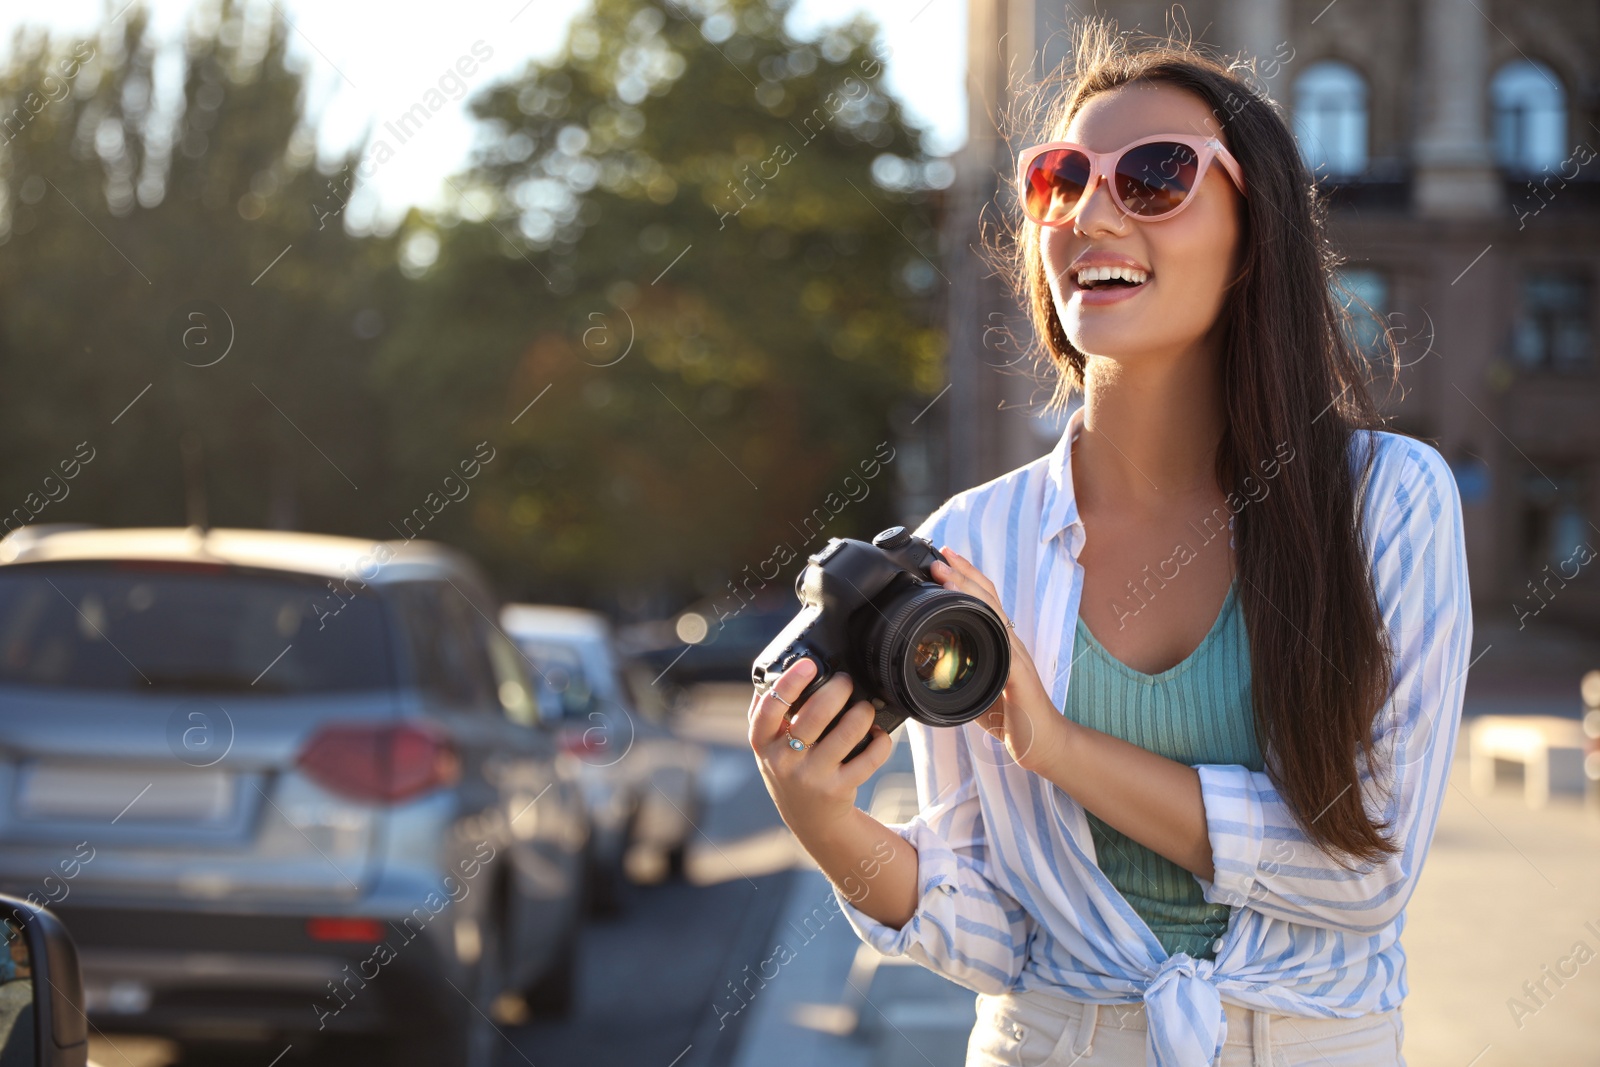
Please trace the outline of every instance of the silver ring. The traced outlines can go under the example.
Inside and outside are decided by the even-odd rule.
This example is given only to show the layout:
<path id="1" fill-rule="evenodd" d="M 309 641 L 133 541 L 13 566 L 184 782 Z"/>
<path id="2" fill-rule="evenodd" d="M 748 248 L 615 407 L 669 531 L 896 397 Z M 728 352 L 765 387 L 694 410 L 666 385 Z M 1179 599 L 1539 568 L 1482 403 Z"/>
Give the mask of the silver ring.
<path id="1" fill-rule="evenodd" d="M 785 700 L 774 691 L 770 694 L 777 700 L 788 708 L 793 706 L 791 702 Z"/>

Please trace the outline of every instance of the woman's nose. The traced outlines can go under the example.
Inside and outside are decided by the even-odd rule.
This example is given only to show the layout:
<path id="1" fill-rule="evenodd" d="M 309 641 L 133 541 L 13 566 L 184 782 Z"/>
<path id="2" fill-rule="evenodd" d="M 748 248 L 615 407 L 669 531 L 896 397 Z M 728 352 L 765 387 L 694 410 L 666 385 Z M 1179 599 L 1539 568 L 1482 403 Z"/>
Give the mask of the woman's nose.
<path id="1" fill-rule="evenodd" d="M 1113 198 L 1109 184 L 1097 174 L 1085 202 L 1074 220 L 1074 227 L 1083 234 L 1106 230 L 1119 231 L 1124 228 L 1125 215 Z"/>

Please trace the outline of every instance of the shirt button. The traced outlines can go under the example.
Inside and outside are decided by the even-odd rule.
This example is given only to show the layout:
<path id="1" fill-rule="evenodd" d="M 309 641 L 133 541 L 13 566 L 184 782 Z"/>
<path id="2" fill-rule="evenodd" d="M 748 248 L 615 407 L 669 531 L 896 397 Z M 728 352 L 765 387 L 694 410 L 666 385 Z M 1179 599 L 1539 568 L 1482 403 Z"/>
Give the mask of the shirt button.
<path id="1" fill-rule="evenodd" d="M 1223 938 L 1218 938 L 1213 943 L 1212 947 L 1214 952 L 1221 953 L 1223 946 Z"/>
<path id="2" fill-rule="evenodd" d="M 1023 1040 L 1025 1036 L 1025 1031 L 1022 1026 L 1018 1024 L 1014 1024 L 1012 1030 L 1014 1038 L 1019 1042 Z"/>
<path id="3" fill-rule="evenodd" d="M 947 881 L 946 883 L 941 883 L 939 887 L 946 895 L 953 895 L 956 891 L 956 887 Z"/>

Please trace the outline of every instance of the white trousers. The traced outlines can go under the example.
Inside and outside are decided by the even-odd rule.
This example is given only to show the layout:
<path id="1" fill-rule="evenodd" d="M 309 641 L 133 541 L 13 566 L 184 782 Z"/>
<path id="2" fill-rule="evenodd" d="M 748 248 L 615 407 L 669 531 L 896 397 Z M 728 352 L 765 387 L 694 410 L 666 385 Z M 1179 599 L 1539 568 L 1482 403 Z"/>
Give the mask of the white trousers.
<path id="1" fill-rule="evenodd" d="M 977 995 L 977 1023 L 969 1039 L 966 1067 L 1145 1067 L 1147 1034 L 1144 1005 L 1105 1005 L 1076 1001 L 1046 992 L 1033 991 Z M 1400 1009 L 1350 1019 L 1298 1017 L 1261 1011 L 1223 1001 L 1228 1023 L 1226 1040 L 1218 1067 L 1407 1067 L 1401 1051 L 1405 1028 Z"/>

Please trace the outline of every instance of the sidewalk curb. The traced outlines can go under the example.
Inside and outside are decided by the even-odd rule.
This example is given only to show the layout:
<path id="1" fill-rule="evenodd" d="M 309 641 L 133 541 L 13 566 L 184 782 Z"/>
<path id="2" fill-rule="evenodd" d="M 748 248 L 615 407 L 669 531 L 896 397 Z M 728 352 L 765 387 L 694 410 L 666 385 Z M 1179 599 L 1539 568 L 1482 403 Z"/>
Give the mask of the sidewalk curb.
<path id="1" fill-rule="evenodd" d="M 834 891 L 824 875 L 814 868 L 797 869 L 789 895 L 760 960 L 770 961 L 764 969 L 753 965 L 748 975 L 753 993 L 742 1011 L 750 1013 L 730 1067 L 814 1067 L 825 1062 L 830 1067 L 869 1067 L 872 1049 L 856 1038 L 795 1021 L 796 1010 L 809 1013 L 813 1019 L 846 1012 L 844 995 L 857 948 L 862 943 L 837 907 L 827 904 Z M 778 972 L 759 986 L 758 969 L 769 973 L 775 965 Z M 718 1003 L 728 1006 L 736 1003 L 725 987 Z"/>

